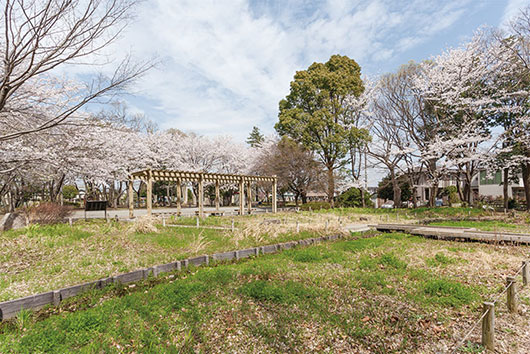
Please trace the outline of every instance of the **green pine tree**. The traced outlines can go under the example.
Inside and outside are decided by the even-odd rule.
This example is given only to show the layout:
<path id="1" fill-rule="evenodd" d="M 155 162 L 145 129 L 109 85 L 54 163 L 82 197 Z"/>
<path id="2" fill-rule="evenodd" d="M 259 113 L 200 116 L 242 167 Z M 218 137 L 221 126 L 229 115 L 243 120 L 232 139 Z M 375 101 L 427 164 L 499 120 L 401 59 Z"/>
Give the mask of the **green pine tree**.
<path id="1" fill-rule="evenodd" d="M 251 147 L 259 147 L 264 141 L 264 137 L 262 133 L 260 131 L 258 127 L 254 126 L 249 136 L 246 141 Z"/>

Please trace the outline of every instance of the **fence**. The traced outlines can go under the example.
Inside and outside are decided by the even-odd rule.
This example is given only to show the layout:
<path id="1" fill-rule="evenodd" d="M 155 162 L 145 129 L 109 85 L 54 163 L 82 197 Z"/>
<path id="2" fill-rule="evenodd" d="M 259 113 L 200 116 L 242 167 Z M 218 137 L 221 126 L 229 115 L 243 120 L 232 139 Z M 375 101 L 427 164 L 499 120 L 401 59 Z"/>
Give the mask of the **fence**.
<path id="1" fill-rule="evenodd" d="M 460 341 L 455 346 L 452 353 L 456 353 L 456 351 L 464 345 L 466 341 L 473 332 L 480 322 L 482 325 L 481 344 L 486 348 L 493 351 L 495 348 L 495 305 L 505 293 L 507 297 L 506 300 L 507 307 L 509 312 L 514 313 L 518 312 L 518 304 L 519 300 L 518 293 L 518 289 L 516 277 L 521 273 L 523 287 L 527 286 L 530 280 L 530 261 L 523 261 L 521 266 L 515 275 L 506 277 L 506 285 L 501 293 L 496 296 L 493 301 L 487 301 L 483 303 L 482 315 L 471 327 Z"/>

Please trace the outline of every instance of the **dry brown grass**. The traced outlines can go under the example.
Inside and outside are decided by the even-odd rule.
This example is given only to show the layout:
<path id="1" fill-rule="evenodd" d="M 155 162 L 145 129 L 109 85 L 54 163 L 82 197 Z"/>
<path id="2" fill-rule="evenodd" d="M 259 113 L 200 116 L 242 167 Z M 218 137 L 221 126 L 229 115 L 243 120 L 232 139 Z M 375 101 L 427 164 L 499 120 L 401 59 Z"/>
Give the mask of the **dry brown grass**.
<path id="1" fill-rule="evenodd" d="M 134 220 L 134 221 L 129 229 L 129 232 L 133 232 L 145 234 L 150 233 L 156 233 L 158 230 L 156 226 L 156 224 L 160 222 L 154 217 L 148 216 L 141 216 Z"/>

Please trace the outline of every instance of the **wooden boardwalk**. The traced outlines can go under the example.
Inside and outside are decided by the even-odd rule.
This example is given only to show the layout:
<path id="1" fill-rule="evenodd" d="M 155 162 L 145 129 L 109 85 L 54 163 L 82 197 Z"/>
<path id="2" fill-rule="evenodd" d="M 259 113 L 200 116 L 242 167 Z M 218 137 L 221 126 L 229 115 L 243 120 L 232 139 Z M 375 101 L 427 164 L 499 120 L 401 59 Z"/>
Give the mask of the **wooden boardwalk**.
<path id="1" fill-rule="evenodd" d="M 388 232 L 403 232 L 424 237 L 447 240 L 484 242 L 493 243 L 497 242 L 523 244 L 530 245 L 530 234 L 503 232 L 480 231 L 474 228 L 457 227 L 437 226 L 410 224 L 378 224 L 369 226 L 379 231 Z"/>

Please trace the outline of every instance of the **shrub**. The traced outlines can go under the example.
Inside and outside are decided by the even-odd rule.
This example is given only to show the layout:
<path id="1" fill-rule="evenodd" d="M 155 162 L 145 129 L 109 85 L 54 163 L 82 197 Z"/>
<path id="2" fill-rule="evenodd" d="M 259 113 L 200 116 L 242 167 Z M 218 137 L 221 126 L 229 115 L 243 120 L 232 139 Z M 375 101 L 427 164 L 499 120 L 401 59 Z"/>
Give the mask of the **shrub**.
<path id="1" fill-rule="evenodd" d="M 519 202 L 515 199 L 512 198 L 508 200 L 508 209 L 516 209 L 520 207 Z"/>
<path id="2" fill-rule="evenodd" d="M 78 194 L 78 190 L 76 186 L 72 185 L 65 185 L 64 187 L 63 185 L 62 191 L 63 197 L 68 200 L 75 198 Z"/>
<path id="3" fill-rule="evenodd" d="M 454 204 L 461 203 L 461 201 L 458 194 L 458 191 L 456 186 L 449 186 L 444 188 L 439 192 L 439 196 L 447 196 L 449 201 L 450 205 Z"/>
<path id="4" fill-rule="evenodd" d="M 351 187 L 340 195 L 338 198 L 338 204 L 343 207 L 362 207 L 362 196 L 360 188 Z M 372 203 L 370 199 L 370 193 L 367 191 L 365 191 L 364 196 L 365 204 L 367 207 L 371 207 Z"/>
<path id="5" fill-rule="evenodd" d="M 72 212 L 72 208 L 69 206 L 63 206 L 56 203 L 46 202 L 35 206 L 33 206 L 26 210 L 26 214 L 30 223 L 49 224 L 59 223 L 64 221 Z"/>
<path id="6" fill-rule="evenodd" d="M 320 201 L 318 202 L 311 202 L 304 204 L 301 206 L 301 210 L 308 211 L 311 207 L 311 210 L 330 209 L 331 205 L 327 202 Z"/>

